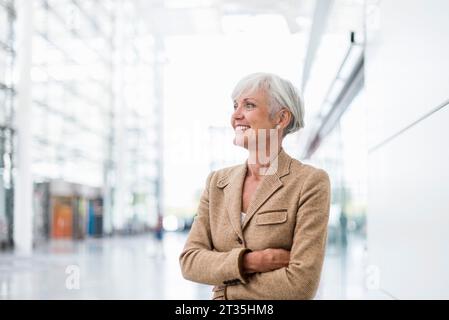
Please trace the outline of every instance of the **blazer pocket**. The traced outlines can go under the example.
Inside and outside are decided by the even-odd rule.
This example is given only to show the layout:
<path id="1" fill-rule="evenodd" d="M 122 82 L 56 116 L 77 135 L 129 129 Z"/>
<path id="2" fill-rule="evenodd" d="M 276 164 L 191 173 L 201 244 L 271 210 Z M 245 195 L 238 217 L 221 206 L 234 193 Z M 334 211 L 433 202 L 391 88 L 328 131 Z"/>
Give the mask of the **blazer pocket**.
<path id="1" fill-rule="evenodd" d="M 256 225 L 271 225 L 283 223 L 287 221 L 287 209 L 281 209 L 277 210 L 273 210 L 261 212 L 258 213 L 256 217 Z"/>

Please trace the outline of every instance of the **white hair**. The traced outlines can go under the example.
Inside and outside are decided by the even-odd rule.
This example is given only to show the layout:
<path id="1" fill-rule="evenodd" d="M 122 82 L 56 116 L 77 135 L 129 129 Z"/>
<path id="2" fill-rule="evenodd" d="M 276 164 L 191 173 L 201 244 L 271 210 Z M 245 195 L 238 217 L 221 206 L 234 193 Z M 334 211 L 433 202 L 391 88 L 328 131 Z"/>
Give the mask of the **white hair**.
<path id="1" fill-rule="evenodd" d="M 269 97 L 270 116 L 274 116 L 274 114 L 283 108 L 287 109 L 292 113 L 292 118 L 286 129 L 285 127 L 284 135 L 295 132 L 304 127 L 304 110 L 303 101 L 298 91 L 291 82 L 274 74 L 268 73 L 253 73 L 242 78 L 235 87 L 231 96 L 234 101 L 244 93 L 252 93 L 259 90 L 263 90 Z"/>

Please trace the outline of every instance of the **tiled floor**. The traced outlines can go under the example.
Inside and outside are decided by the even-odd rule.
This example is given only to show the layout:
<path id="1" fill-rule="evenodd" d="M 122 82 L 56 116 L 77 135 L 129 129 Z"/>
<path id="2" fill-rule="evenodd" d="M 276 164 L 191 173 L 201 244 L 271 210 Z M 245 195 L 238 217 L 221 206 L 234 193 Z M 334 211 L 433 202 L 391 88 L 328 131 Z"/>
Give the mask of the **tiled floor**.
<path id="1" fill-rule="evenodd" d="M 54 241 L 35 250 L 32 256 L 23 257 L 8 253 L 0 253 L 0 299 L 210 299 L 211 287 L 190 282 L 182 278 L 179 267 L 178 260 L 186 235 L 175 233 L 166 233 L 163 244 L 156 243 L 151 236 L 120 237 L 97 239 L 90 239 L 78 242 L 68 241 Z M 364 257 L 363 240 L 350 239 L 350 245 L 345 253 L 329 245 L 324 267 L 321 284 L 316 299 L 383 299 L 388 297 L 377 292 L 366 290 L 364 284 Z"/>

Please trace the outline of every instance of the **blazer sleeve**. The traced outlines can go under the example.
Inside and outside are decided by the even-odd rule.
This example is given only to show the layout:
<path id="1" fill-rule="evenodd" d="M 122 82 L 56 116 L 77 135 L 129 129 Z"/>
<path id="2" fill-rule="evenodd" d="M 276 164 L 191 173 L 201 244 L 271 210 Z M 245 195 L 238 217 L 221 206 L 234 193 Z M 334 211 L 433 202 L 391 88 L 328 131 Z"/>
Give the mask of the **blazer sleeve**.
<path id="1" fill-rule="evenodd" d="M 252 250 L 241 248 L 235 248 L 228 252 L 218 252 L 214 250 L 211 234 L 209 219 L 209 193 L 211 180 L 214 173 L 213 172 L 208 176 L 205 189 L 201 197 L 199 207 L 190 231 L 185 245 L 179 259 L 183 276 L 185 279 L 205 284 L 216 285 L 243 283 L 247 282 L 242 266 L 243 254 Z"/>
<path id="2" fill-rule="evenodd" d="M 286 300 L 307 299 L 313 299 L 317 290 L 320 278 L 327 238 L 327 228 L 330 204 L 330 184 L 327 172 L 317 168 L 306 180 L 300 194 L 293 243 L 290 254 L 290 262 L 288 266 L 268 272 L 255 274 L 250 277 L 248 284 L 242 285 L 226 286 L 225 299 L 282 299 Z"/>

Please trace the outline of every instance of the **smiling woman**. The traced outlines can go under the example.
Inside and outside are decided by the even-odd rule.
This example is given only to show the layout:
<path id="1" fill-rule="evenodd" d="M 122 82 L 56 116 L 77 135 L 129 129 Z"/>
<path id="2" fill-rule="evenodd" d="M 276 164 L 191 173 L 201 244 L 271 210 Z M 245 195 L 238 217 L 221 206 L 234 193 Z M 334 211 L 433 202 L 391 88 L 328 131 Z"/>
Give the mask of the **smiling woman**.
<path id="1" fill-rule="evenodd" d="M 303 127 L 304 110 L 302 101 L 295 87 L 288 81 L 273 74 L 257 73 L 243 78 L 233 91 L 234 112 L 231 118 L 231 124 L 235 131 L 234 143 L 248 150 L 249 156 L 244 164 L 215 171 L 208 176 L 206 184 L 192 228 L 180 258 L 182 272 L 185 278 L 197 282 L 214 285 L 213 299 L 310 299 L 314 297 L 319 283 L 325 248 L 330 199 L 330 185 L 327 172 L 302 163 L 286 154 L 282 147 L 282 141 L 286 134 L 294 132 Z"/>
<path id="2" fill-rule="evenodd" d="M 231 123 L 236 133 L 234 143 L 248 149 L 249 136 L 252 135 L 256 138 L 253 142 L 259 142 L 259 141 L 260 134 L 267 134 L 266 142 L 274 142 L 280 145 L 281 140 L 272 141 L 274 134 L 282 133 L 280 138 L 282 138 L 288 133 L 295 132 L 304 126 L 303 120 L 304 114 L 303 104 L 297 92 L 291 83 L 269 74 L 257 73 L 243 78 L 237 85 L 232 93 L 232 97 L 234 101 L 234 113 L 231 119 Z M 270 128 L 275 130 L 270 132 Z M 264 142 L 262 138 L 260 142 Z"/>

